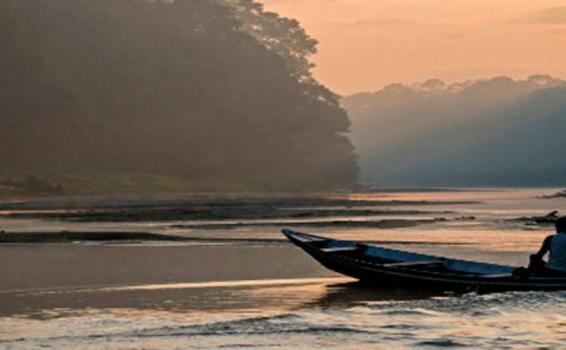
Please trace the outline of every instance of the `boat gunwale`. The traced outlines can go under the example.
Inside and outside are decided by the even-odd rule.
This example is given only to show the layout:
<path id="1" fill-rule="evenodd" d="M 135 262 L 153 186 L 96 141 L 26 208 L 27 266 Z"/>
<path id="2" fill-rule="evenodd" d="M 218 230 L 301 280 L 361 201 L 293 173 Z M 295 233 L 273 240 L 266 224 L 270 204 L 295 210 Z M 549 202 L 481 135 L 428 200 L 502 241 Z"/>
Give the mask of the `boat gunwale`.
<path id="1" fill-rule="evenodd" d="M 441 272 L 412 269 L 409 267 L 388 267 L 378 263 L 369 262 L 363 259 L 354 259 L 340 252 L 325 252 L 311 242 L 293 239 L 295 235 L 301 235 L 316 238 L 316 242 L 321 242 L 319 238 L 323 238 L 327 241 L 337 241 L 357 244 L 357 242 L 331 239 L 289 230 L 284 230 L 284 234 L 295 244 L 303 249 L 321 263 L 326 266 L 320 259 L 345 263 L 356 269 L 360 269 L 370 272 L 382 274 L 415 281 L 425 281 L 435 283 L 442 283 L 450 285 L 458 285 L 462 287 L 466 287 L 474 286 L 478 288 L 485 287 L 489 288 L 512 289 L 516 290 L 527 289 L 552 290 L 566 289 L 566 277 L 530 277 L 527 279 L 511 275 L 492 278 L 487 275 L 450 271 Z M 445 258 L 434 256 L 430 256 L 440 259 L 470 263 L 485 264 L 499 266 L 507 266 L 502 265 L 477 262 L 457 259 Z M 402 253 L 406 252 L 387 248 L 383 248 Z"/>

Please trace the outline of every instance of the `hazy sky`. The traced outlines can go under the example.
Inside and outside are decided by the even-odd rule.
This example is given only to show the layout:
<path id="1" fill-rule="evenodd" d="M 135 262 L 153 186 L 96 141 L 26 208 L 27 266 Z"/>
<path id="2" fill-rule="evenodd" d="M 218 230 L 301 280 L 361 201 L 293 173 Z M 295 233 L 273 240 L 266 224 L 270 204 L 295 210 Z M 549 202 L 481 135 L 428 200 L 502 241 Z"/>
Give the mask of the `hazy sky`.
<path id="1" fill-rule="evenodd" d="M 566 78 L 566 0 L 263 0 L 267 9 L 299 20 L 311 35 L 320 41 L 319 52 L 314 59 L 317 66 L 315 73 L 319 80 L 337 92 L 343 94 L 367 90 L 375 90 L 391 82 L 413 82 L 434 77 L 449 81 L 505 75 L 522 78 L 532 74 L 544 73 Z"/>

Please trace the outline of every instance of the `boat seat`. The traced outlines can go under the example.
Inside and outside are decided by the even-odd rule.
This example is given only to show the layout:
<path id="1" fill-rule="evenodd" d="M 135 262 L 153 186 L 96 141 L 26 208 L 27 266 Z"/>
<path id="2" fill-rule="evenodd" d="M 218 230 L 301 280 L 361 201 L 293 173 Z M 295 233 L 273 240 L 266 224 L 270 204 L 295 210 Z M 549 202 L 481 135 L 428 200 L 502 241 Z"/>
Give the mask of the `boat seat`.
<path id="1" fill-rule="evenodd" d="M 334 247 L 322 248 L 321 251 L 326 252 L 337 252 L 354 251 L 358 250 L 358 247 L 354 246 L 347 246 L 343 247 Z"/>
<path id="2" fill-rule="evenodd" d="M 425 261 L 413 261 L 403 262 L 389 263 L 381 264 L 382 266 L 387 267 L 407 267 L 435 265 L 440 265 L 444 263 L 444 261 L 440 260 L 427 260 Z"/>

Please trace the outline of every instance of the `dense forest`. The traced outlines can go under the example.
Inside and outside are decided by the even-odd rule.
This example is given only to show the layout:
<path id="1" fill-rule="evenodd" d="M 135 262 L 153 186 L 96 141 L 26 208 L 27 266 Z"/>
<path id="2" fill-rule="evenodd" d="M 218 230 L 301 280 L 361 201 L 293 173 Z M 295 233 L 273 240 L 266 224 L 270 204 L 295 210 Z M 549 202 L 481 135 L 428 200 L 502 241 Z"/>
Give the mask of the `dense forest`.
<path id="1" fill-rule="evenodd" d="M 515 80 L 505 77 L 451 84 L 447 84 L 437 79 L 414 85 L 393 84 L 373 93 L 362 93 L 344 98 L 343 103 L 352 121 L 352 139 L 359 153 L 363 183 L 383 186 L 566 186 L 566 164 L 562 156 L 566 151 L 566 82 L 549 76 L 536 75 L 524 80 Z"/>
<path id="2" fill-rule="evenodd" d="M 353 147 L 348 138 L 349 120 L 336 95 L 312 78 L 310 56 L 316 52 L 316 41 L 309 37 L 296 21 L 264 11 L 260 4 L 252 0 L 186 0 L 164 1 L 124 0 L 1 0 L 0 5 L 0 147 L 0 178 L 11 181 L 30 176 L 54 182 L 71 192 L 97 192 L 93 184 L 121 179 L 147 181 L 140 174 L 174 178 L 180 189 L 213 191 L 248 190 L 273 191 L 347 188 L 355 185 L 358 174 L 357 162 Z M 92 181 L 79 187 L 81 176 Z"/>

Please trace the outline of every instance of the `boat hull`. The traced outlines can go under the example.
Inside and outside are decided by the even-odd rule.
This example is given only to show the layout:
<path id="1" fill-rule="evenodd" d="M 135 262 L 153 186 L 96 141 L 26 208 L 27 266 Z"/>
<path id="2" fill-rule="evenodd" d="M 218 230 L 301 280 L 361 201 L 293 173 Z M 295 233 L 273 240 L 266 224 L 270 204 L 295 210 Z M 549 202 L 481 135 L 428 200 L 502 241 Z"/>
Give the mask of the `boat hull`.
<path id="1" fill-rule="evenodd" d="M 394 263 L 391 260 L 372 255 L 371 259 L 361 251 L 350 251 L 346 252 L 336 251 L 323 251 L 329 242 L 342 244 L 355 242 L 332 240 L 322 237 L 285 230 L 285 234 L 291 242 L 301 248 L 326 268 L 336 272 L 359 280 L 365 283 L 381 287 L 397 286 L 427 290 L 465 292 L 473 291 L 482 293 L 489 292 L 512 291 L 527 291 L 540 290 L 545 291 L 566 290 L 566 277 L 541 278 L 537 277 L 524 278 L 513 276 L 509 273 L 497 274 L 463 273 L 458 271 L 421 268 L 413 268 Z M 439 258 L 443 263 L 452 261 L 451 259 Z M 506 271 L 512 271 L 513 267 L 504 267 Z M 471 264 L 474 262 L 465 262 Z"/>

